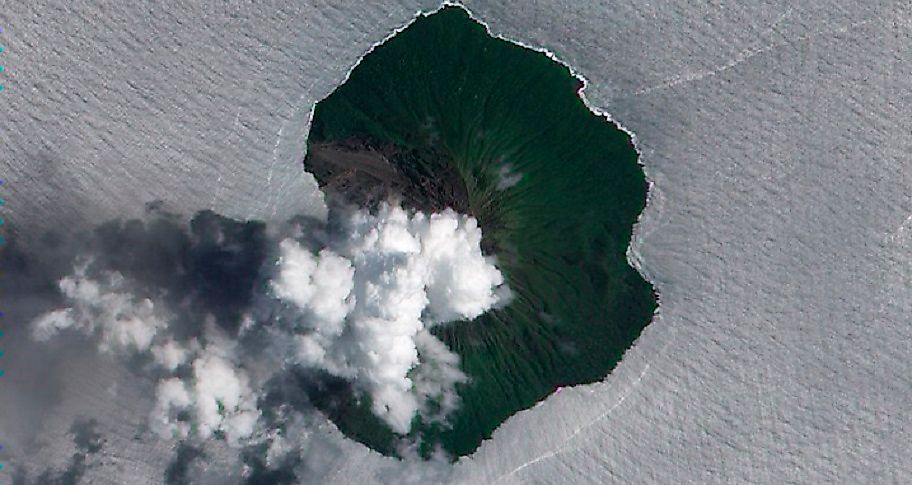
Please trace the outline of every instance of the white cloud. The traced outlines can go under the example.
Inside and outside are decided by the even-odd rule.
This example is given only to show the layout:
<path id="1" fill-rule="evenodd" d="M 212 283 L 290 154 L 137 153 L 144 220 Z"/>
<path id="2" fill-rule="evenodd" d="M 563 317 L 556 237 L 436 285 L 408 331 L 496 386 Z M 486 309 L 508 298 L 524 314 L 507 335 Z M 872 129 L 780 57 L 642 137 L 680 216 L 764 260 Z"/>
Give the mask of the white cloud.
<path id="1" fill-rule="evenodd" d="M 58 286 L 70 307 L 47 313 L 32 321 L 32 336 L 37 340 L 47 340 L 62 330 L 71 329 L 98 336 L 98 348 L 105 352 L 137 353 L 150 355 L 153 361 L 167 371 L 174 372 L 182 365 L 191 363 L 192 375 L 185 381 L 173 376 L 157 383 L 156 402 L 151 415 L 151 427 L 160 434 L 168 437 L 187 438 L 193 429 L 198 438 L 205 439 L 217 432 L 223 433 L 228 444 L 236 445 L 253 434 L 260 414 L 256 407 L 256 395 L 250 387 L 248 376 L 234 364 L 235 342 L 220 332 L 211 314 L 204 319 L 205 346 L 194 339 L 185 344 L 176 341 L 169 331 L 168 321 L 158 316 L 156 305 L 149 298 L 138 298 L 126 290 L 127 282 L 119 272 L 103 272 L 100 280 L 91 279 L 86 274 L 88 265 L 76 266 L 73 274 L 63 278 Z M 190 420 L 177 419 L 181 412 L 189 412 Z"/>
<path id="2" fill-rule="evenodd" d="M 298 307 L 310 318 L 307 333 L 296 337 L 296 357 L 299 364 L 323 369 L 332 374 L 349 379 L 371 396 L 373 412 L 398 433 L 407 433 L 417 412 L 427 409 L 428 399 L 438 400 L 442 411 L 450 412 L 458 402 L 453 386 L 466 378 L 458 368 L 458 357 L 425 330 L 431 326 L 450 321 L 474 318 L 504 301 L 508 294 L 503 278 L 492 259 L 484 256 L 480 250 L 481 232 L 475 219 L 449 210 L 429 216 L 421 213 L 410 214 L 401 208 L 384 204 L 376 215 L 361 211 L 354 213 L 348 222 L 346 239 L 314 255 L 292 240 L 282 240 L 278 274 L 271 284 L 276 296 Z M 427 363 L 419 367 L 419 344 Z M 410 375 L 415 368 L 419 383 Z"/>
<path id="3" fill-rule="evenodd" d="M 117 271 L 104 272 L 101 279 L 95 280 L 86 276 L 88 264 L 76 266 L 73 274 L 60 279 L 58 287 L 71 307 L 50 312 L 35 319 L 31 325 L 33 338 L 40 341 L 47 340 L 62 330 L 71 328 L 89 335 L 99 335 L 99 349 L 106 352 L 123 351 L 147 351 L 159 331 L 167 326 L 167 321 L 159 316 L 154 303 L 149 298 L 137 298 L 126 290 L 125 278 Z"/>
<path id="4" fill-rule="evenodd" d="M 289 238 L 278 243 L 280 257 L 270 285 L 273 295 L 290 304 L 295 318 L 291 328 L 273 327 L 268 331 L 281 334 L 261 352 L 285 356 L 291 364 L 320 369 L 351 381 L 371 398 L 372 411 L 398 433 L 407 434 L 416 415 L 439 421 L 459 405 L 455 387 L 468 380 L 459 367 L 459 358 L 427 330 L 435 325 L 475 317 L 504 302 L 509 292 L 493 260 L 481 254 L 481 231 L 474 219 L 448 210 L 437 214 L 409 213 L 399 207 L 383 205 L 376 215 L 357 211 L 345 223 L 345 236 L 315 254 Z M 42 315 L 32 322 L 32 338 L 45 341 L 66 328 L 97 336 L 100 351 L 147 355 L 167 376 L 157 385 L 155 405 L 150 417 L 153 429 L 165 437 L 206 439 L 218 433 L 232 446 L 256 438 L 260 415 L 256 392 L 246 371 L 240 365 L 239 340 L 223 333 L 211 313 L 190 324 L 203 326 L 202 337 L 180 342 L 164 316 L 168 310 L 149 298 L 142 298 L 128 291 L 133 286 L 117 271 L 102 271 L 90 279 L 85 263 L 58 283 L 68 306 Z M 255 327 L 253 310 L 241 318 L 244 335 Z M 274 371 L 266 370 L 257 381 Z"/>
<path id="5" fill-rule="evenodd" d="M 316 257 L 292 240 L 286 239 L 280 243 L 281 264 L 279 273 L 272 283 L 272 288 L 277 296 L 293 303 L 299 307 L 308 309 L 313 315 L 314 326 L 322 333 L 332 335 L 341 335 L 343 321 L 352 307 L 349 297 L 352 290 L 354 271 L 349 260 L 338 256 L 327 250 L 322 251 Z"/>
<path id="6" fill-rule="evenodd" d="M 38 341 L 47 341 L 62 330 L 73 327 L 76 323 L 70 308 L 66 308 L 49 312 L 42 315 L 34 320 L 31 325 L 32 333 L 33 338 Z"/>
<path id="7" fill-rule="evenodd" d="M 424 330 L 416 335 L 415 342 L 420 354 L 420 363 L 414 370 L 412 376 L 415 392 L 419 399 L 421 414 L 430 420 L 442 422 L 447 415 L 458 407 L 460 399 L 455 389 L 456 385 L 468 382 L 468 378 L 459 367 L 460 360 L 458 355 L 451 351 L 428 331 Z M 433 401 L 437 404 L 437 408 L 430 406 Z"/>
<path id="8" fill-rule="evenodd" d="M 481 231 L 475 219 L 448 212 L 434 214 L 429 218 L 416 217 L 413 224 L 422 244 L 422 264 L 426 264 L 426 286 L 431 316 L 436 322 L 443 322 L 475 318 L 494 306 L 502 296 L 497 290 L 503 283 L 503 277 L 490 258 L 485 258 L 481 252 Z"/>
<path id="9" fill-rule="evenodd" d="M 259 412 L 256 407 L 256 397 L 249 385 L 249 379 L 245 373 L 235 367 L 229 360 L 210 351 L 205 353 L 193 362 L 193 393 L 195 404 L 197 431 L 200 437 L 204 439 L 217 431 L 223 431 L 229 444 L 236 444 L 241 439 L 249 437 L 253 434 L 255 425 L 259 417 Z"/>
<path id="10" fill-rule="evenodd" d="M 186 363 L 193 353 L 198 347 L 196 340 L 192 340 L 189 348 L 170 338 L 163 343 L 152 346 L 150 350 L 155 362 L 167 370 L 173 372 L 180 366 Z"/>
<path id="11" fill-rule="evenodd" d="M 187 438 L 192 430 L 199 439 L 205 440 L 217 432 L 222 432 L 228 445 L 237 445 L 253 435 L 261 412 L 256 407 L 256 395 L 251 388 L 248 376 L 231 361 L 209 346 L 192 363 L 193 375 L 185 381 L 177 378 L 171 378 L 161 381 L 156 390 L 156 404 L 151 415 L 154 430 L 164 437 Z M 190 421 L 177 419 L 181 412 L 189 413 Z"/>
<path id="12" fill-rule="evenodd" d="M 193 403 L 190 393 L 185 383 L 177 378 L 169 378 L 159 382 L 156 389 L 156 404 L 152 412 L 150 420 L 151 428 L 163 437 L 171 437 L 181 439 L 187 438 L 190 432 L 190 423 L 178 419 L 178 413 L 191 407 Z"/>

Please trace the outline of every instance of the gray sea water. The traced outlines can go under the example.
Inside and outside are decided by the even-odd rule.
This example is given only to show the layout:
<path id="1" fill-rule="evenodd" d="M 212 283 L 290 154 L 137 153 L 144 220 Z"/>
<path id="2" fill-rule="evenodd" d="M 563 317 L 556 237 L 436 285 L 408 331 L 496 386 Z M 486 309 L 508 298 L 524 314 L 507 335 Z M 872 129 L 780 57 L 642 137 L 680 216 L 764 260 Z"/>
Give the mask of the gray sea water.
<path id="1" fill-rule="evenodd" d="M 912 116 L 912 9 L 907 2 L 677 2 L 636 0 L 631 2 L 466 2 L 473 13 L 499 34 L 555 53 L 590 81 L 585 96 L 634 133 L 654 191 L 630 252 L 662 294 L 660 315 L 604 383 L 569 389 L 510 419 L 473 455 L 451 466 L 397 464 L 345 439 L 325 423 L 313 426 L 307 472 L 314 483 L 376 483 L 435 477 L 465 483 L 903 483 L 912 480 L 907 452 L 912 421 L 905 409 L 912 395 L 908 354 L 912 303 Z M 0 172 L 8 229 L 27 242 L 52 229 L 60 235 L 113 217 L 139 215 L 146 203 L 161 199 L 168 209 L 186 214 L 207 207 L 238 218 L 281 219 L 295 213 L 322 214 L 324 210 L 313 181 L 300 167 L 311 106 L 340 83 L 359 56 L 433 2 L 199 2 L 0 1 L 5 92 L 0 93 Z M 0 436 L 6 475 L 20 468 L 31 475 L 72 465 L 74 419 L 94 418 L 105 441 L 102 453 L 88 456 L 81 479 L 86 483 L 159 483 L 174 454 L 171 443 L 135 437 L 150 406 L 150 385 L 104 357 L 78 348 L 20 344 L 18 353 L 7 343 L 0 397 Z M 215 484 L 241 469 L 232 450 L 214 445 L 207 451 L 209 471 L 198 480 Z M 8 342 L 20 342 L 15 322 L 8 321 Z"/>

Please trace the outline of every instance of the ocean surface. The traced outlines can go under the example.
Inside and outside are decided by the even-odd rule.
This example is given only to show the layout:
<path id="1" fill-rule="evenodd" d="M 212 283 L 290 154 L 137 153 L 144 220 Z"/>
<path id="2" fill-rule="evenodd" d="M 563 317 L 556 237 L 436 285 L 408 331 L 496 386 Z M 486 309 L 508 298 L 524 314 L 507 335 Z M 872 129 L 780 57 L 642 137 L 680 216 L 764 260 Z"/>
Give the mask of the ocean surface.
<path id="1" fill-rule="evenodd" d="M 465 2 L 497 34 L 552 52 L 587 79 L 586 99 L 634 133 L 648 177 L 655 183 L 629 255 L 661 292 L 660 313 L 605 382 L 567 389 L 506 421 L 476 453 L 451 465 L 397 463 L 345 438 L 325 422 L 312 426 L 306 468 L 313 482 L 372 483 L 428 478 L 464 483 L 554 483 L 909 482 L 912 474 L 906 455 L 912 421 L 905 409 L 912 394 L 908 349 L 912 295 L 911 119 L 907 114 L 912 84 L 912 7 L 902 2 L 681 2 L 575 3 L 536 1 L 517 6 L 493 2 Z M 209 208 L 232 217 L 266 219 L 326 212 L 311 177 L 300 172 L 311 107 L 335 88 L 362 54 L 436 2 L 202 3 L 18 2 L 0 1 L 5 92 L 0 93 L 0 171 L 8 233 L 28 243 L 52 230 L 60 237 L 115 217 L 139 215 L 154 200 L 181 214 Z M 0 298 L 7 315 L 0 417 L 4 473 L 66 469 L 74 454 L 74 420 L 96 418 L 104 452 L 86 456 L 82 480 L 95 483 L 160 483 L 175 454 L 173 443 L 136 437 L 148 412 L 150 383 L 91 350 L 29 345 L 13 316 L 32 300 Z M 212 443 L 199 483 L 224 483 L 242 468 L 234 451 Z M 4 288 L 21 276 L 3 272 Z"/>

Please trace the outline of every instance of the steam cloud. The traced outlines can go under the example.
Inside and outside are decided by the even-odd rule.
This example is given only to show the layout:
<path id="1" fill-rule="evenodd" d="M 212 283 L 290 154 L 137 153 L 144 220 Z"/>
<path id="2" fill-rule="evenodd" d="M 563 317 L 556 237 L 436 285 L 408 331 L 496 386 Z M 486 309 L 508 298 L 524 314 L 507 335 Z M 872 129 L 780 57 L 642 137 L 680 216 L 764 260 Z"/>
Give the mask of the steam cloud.
<path id="1" fill-rule="evenodd" d="M 76 331 L 96 338 L 101 352 L 143 358 L 159 379 L 149 427 L 164 437 L 206 439 L 218 435 L 234 447 L 274 434 L 262 424 L 263 411 L 257 407 L 265 393 L 260 384 L 276 374 L 295 368 L 313 368 L 347 380 L 371 398 L 372 411 L 400 435 L 408 432 L 417 414 L 428 420 L 441 420 L 460 403 L 454 387 L 468 379 L 459 368 L 459 358 L 427 330 L 434 326 L 474 317 L 509 300 L 510 293 L 492 259 L 481 253 L 481 231 L 474 219 L 449 210 L 431 215 L 408 212 L 397 206 L 382 205 L 376 214 L 356 211 L 343 219 L 340 237 L 326 237 L 319 250 L 304 241 L 310 234 L 283 237 L 261 244 L 259 233 L 242 224 L 221 225 L 211 213 L 194 221 L 192 238 L 170 228 L 160 246 L 168 249 L 162 260 L 174 264 L 173 275 L 119 269 L 127 266 L 145 268 L 148 263 L 118 255 L 83 260 L 57 284 L 65 306 L 38 316 L 31 323 L 32 338 L 43 342 L 62 332 Z M 285 365 L 255 379 L 247 367 L 277 354 Z M 243 347 L 243 336 L 258 329 L 274 337 L 254 352 Z M 205 257 L 221 262 L 218 270 L 207 271 L 201 285 L 193 269 L 207 266 L 194 258 Z M 237 239 L 251 240 L 257 255 L 245 254 Z M 230 292 L 206 279 L 214 275 L 226 280 Z M 142 247 L 143 253 L 158 254 L 156 247 Z M 140 229 L 130 226 L 130 237 L 136 239 Z M 250 267 L 263 278 L 250 276 Z"/>
<path id="2" fill-rule="evenodd" d="M 459 359 L 426 330 L 432 326 L 452 321 L 474 318 L 509 297 L 502 276 L 490 258 L 483 256 L 480 248 L 481 232 L 475 220 L 449 210 L 429 216 L 419 212 L 411 216 L 402 208 L 383 204 L 376 215 L 360 211 L 352 217 L 347 228 L 348 238 L 315 255 L 291 239 L 282 240 L 278 276 L 271 282 L 276 295 L 293 304 L 309 315 L 303 334 L 297 335 L 297 362 L 302 365 L 316 367 L 352 381 L 370 393 L 373 412 L 398 433 L 407 433 L 416 414 L 429 399 L 440 400 L 445 414 L 458 404 L 454 385 L 467 380 L 458 367 Z M 418 381 L 409 374 L 417 369 Z M 424 358 L 419 367 L 419 353 Z"/>
<path id="3" fill-rule="evenodd" d="M 250 387 L 248 375 L 238 371 L 227 356 L 220 355 L 217 350 L 209 349 L 194 360 L 192 366 L 192 379 L 189 383 L 174 377 L 160 381 L 156 391 L 156 406 L 152 414 L 152 428 L 164 436 L 169 434 L 182 439 L 187 438 L 191 431 L 191 424 L 178 418 L 181 412 L 190 411 L 194 417 L 193 421 L 199 438 L 205 439 L 217 432 L 223 433 L 229 445 L 236 445 L 253 434 L 260 414 L 256 407 L 256 398 Z"/>
<path id="4" fill-rule="evenodd" d="M 50 312 L 38 318 L 33 324 L 33 336 L 36 340 L 45 341 L 63 329 L 74 328 L 89 334 L 97 334 L 100 338 L 100 350 L 107 352 L 148 349 L 157 333 L 168 324 L 155 313 L 155 306 L 149 298 L 138 300 L 128 292 L 122 291 L 126 280 L 119 272 L 105 272 L 105 281 L 97 281 L 87 278 L 86 271 L 90 262 L 86 262 L 75 267 L 74 274 L 63 278 L 58 285 L 61 293 L 73 303 L 72 307 Z"/>
<path id="5" fill-rule="evenodd" d="M 155 312 L 161 305 L 148 298 L 137 298 L 127 290 L 127 280 L 119 272 L 103 272 L 104 280 L 90 279 L 86 274 L 90 261 L 76 266 L 74 274 L 59 280 L 59 289 L 73 306 L 44 314 L 32 322 L 32 337 L 38 341 L 47 340 L 63 330 L 70 329 L 97 336 L 99 350 L 109 353 L 150 354 L 155 364 L 172 373 L 192 360 L 192 373 L 187 382 L 177 377 L 164 378 L 157 386 L 156 405 L 151 418 L 151 427 L 163 436 L 186 438 L 194 427 L 198 438 L 205 439 L 217 432 L 223 434 L 230 445 L 252 436 L 259 412 L 256 408 L 256 397 L 250 388 L 248 377 L 231 362 L 232 351 L 222 343 L 225 339 L 210 320 L 205 329 L 210 344 L 202 348 L 194 338 L 187 344 L 178 343 L 167 333 L 170 322 Z M 189 412 L 193 423 L 179 417 L 182 412 Z"/>

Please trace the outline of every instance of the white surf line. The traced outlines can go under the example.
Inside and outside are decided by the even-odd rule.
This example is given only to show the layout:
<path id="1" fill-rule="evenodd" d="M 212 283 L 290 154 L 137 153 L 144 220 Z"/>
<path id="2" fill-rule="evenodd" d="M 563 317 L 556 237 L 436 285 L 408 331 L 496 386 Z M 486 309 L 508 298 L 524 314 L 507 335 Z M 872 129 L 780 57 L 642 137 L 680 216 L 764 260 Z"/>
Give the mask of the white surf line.
<path id="1" fill-rule="evenodd" d="M 757 48 L 749 48 L 736 55 L 733 59 L 714 68 L 696 73 L 675 77 L 653 86 L 642 88 L 634 92 L 633 96 L 638 96 L 648 94 L 654 91 L 668 89 L 687 83 L 697 81 L 720 74 L 741 64 L 758 55 L 765 54 L 786 46 L 806 42 L 814 38 L 826 35 L 833 35 L 848 32 L 871 22 L 870 18 L 841 27 L 830 29 L 822 29 L 778 43 L 771 44 Z"/>
<path id="2" fill-rule="evenodd" d="M 275 168 L 278 163 L 278 150 L 283 140 L 284 131 L 289 124 L 300 110 L 300 106 L 307 94 L 306 89 L 298 98 L 295 104 L 291 106 L 292 110 L 288 117 L 283 121 L 277 134 L 276 139 L 272 151 L 272 160 L 267 173 L 266 182 L 266 190 L 271 200 L 271 215 L 274 218 L 277 212 L 278 194 L 273 193 L 272 188 L 272 182 Z M 269 205 L 270 200 L 264 200 L 264 204 Z"/>
<path id="3" fill-rule="evenodd" d="M 274 193 L 271 189 L 272 181 L 275 168 L 279 161 L 278 152 L 279 148 L 283 143 L 284 130 L 295 120 L 303 108 L 302 104 L 313 88 L 313 81 L 305 86 L 301 84 L 302 92 L 294 103 L 290 105 L 291 111 L 288 116 L 281 124 L 280 129 L 276 135 L 276 139 L 272 151 L 272 161 L 267 176 L 267 189 L 272 196 L 271 211 L 272 218 L 274 218 L 278 211 L 278 195 L 282 192 Z M 305 123 L 308 128 L 312 125 L 313 113 L 318 100 L 310 106 L 308 118 Z M 306 133 L 303 140 L 305 152 L 301 154 L 302 160 L 292 160 L 291 163 L 297 163 L 302 162 L 304 154 L 306 155 L 307 138 L 310 133 Z M 290 178 L 286 177 L 283 182 L 283 187 L 287 186 Z M 303 173 L 305 170 L 302 163 L 300 168 Z"/>
<path id="4" fill-rule="evenodd" d="M 282 125 L 276 137 L 276 141 L 273 148 L 272 153 L 273 157 L 268 170 L 266 180 L 266 193 L 270 195 L 269 199 L 272 199 L 272 215 L 274 216 L 277 211 L 276 205 L 277 203 L 277 199 L 272 192 L 272 181 L 275 168 L 278 162 L 278 156 L 277 152 L 283 136 L 284 130 L 287 125 L 287 121 L 282 123 Z M 268 205 L 271 202 L 264 197 L 264 205 Z"/>

